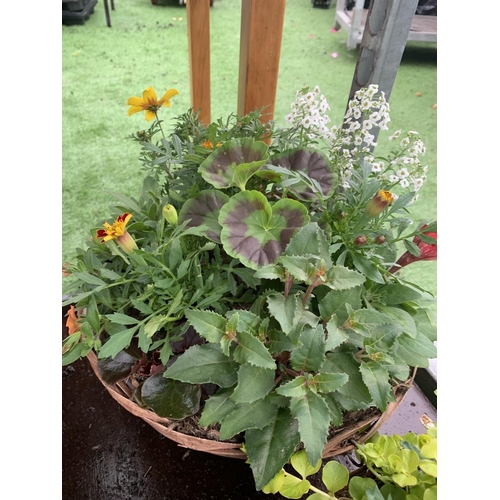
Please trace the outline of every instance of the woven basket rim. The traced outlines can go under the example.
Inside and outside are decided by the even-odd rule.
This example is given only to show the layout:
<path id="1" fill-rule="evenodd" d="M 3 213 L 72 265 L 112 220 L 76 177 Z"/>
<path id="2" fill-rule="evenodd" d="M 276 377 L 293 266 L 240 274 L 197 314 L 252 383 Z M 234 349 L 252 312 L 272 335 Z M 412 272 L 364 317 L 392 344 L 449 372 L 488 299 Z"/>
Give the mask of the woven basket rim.
<path id="1" fill-rule="evenodd" d="M 110 384 L 106 383 L 100 375 L 97 366 L 97 355 L 91 350 L 86 356 L 95 375 L 110 394 L 121 406 L 132 414 L 142 419 L 165 437 L 172 440 L 182 447 L 226 457 L 246 459 L 247 455 L 240 448 L 242 443 L 234 443 L 203 438 L 176 431 L 171 428 L 175 425 L 175 421 L 157 415 L 151 410 L 142 408 L 128 397 L 126 386 L 120 383 Z M 323 459 L 345 454 L 354 449 L 355 445 L 353 439 L 362 428 L 370 427 L 355 442 L 362 443 L 369 439 L 392 415 L 403 401 L 408 390 L 395 394 L 396 402 L 388 403 L 387 409 L 379 415 L 375 415 L 351 425 L 328 440 L 323 451 Z M 405 385 L 409 389 L 413 383 L 416 372 L 415 368 L 412 375 Z"/>

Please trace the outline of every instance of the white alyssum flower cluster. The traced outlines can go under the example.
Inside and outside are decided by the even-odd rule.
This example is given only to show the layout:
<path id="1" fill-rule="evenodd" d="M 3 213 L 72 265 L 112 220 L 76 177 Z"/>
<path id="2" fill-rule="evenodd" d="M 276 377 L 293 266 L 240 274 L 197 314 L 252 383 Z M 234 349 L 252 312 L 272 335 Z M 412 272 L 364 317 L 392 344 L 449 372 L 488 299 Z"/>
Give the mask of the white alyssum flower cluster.
<path id="1" fill-rule="evenodd" d="M 390 136 L 389 140 L 395 142 L 396 146 L 387 159 L 376 158 L 371 151 L 376 146 L 374 128 L 387 132 L 390 119 L 389 113 L 390 108 L 383 91 L 379 91 L 378 85 L 372 84 L 365 88 L 359 89 L 349 103 L 342 127 L 333 126 L 329 128 L 330 119 L 326 112 L 331 109 L 325 97 L 316 85 L 312 91 L 307 87 L 297 91 L 295 100 L 291 105 L 291 111 L 286 117 L 287 122 L 303 130 L 309 140 L 320 139 L 325 143 L 328 157 L 340 169 L 341 185 L 348 190 L 350 186 L 350 180 L 356 162 L 362 159 L 372 164 L 372 173 L 386 184 L 389 190 L 398 185 L 404 189 L 409 189 L 417 192 L 426 180 L 428 167 L 422 165 L 419 157 L 425 154 L 425 146 L 415 131 L 409 131 L 403 137 L 400 130 Z"/>

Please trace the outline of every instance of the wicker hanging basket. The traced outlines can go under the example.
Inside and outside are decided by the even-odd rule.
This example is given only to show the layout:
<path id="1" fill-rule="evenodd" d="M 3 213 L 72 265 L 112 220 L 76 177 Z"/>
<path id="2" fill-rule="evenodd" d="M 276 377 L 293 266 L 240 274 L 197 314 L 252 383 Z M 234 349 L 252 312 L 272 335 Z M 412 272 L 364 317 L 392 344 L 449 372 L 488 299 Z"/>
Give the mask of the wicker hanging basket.
<path id="1" fill-rule="evenodd" d="M 134 415 L 140 418 L 150 425 L 165 437 L 186 448 L 226 457 L 246 459 L 247 455 L 240 449 L 242 443 L 229 442 L 202 438 L 172 430 L 176 425 L 175 421 L 156 415 L 153 411 L 139 407 L 131 398 L 132 392 L 124 382 L 119 382 L 111 385 L 104 382 L 99 374 L 97 366 L 97 358 L 94 352 L 90 351 L 87 356 L 94 373 L 110 394 L 121 406 Z M 407 392 L 412 385 L 416 370 L 414 370 L 412 377 L 395 391 L 396 402 L 389 403 L 385 412 L 375 411 L 369 416 L 349 425 L 341 427 L 327 442 L 323 451 L 323 459 L 344 454 L 354 449 L 353 440 L 359 443 L 363 443 L 373 435 L 391 416 L 402 402 Z"/>

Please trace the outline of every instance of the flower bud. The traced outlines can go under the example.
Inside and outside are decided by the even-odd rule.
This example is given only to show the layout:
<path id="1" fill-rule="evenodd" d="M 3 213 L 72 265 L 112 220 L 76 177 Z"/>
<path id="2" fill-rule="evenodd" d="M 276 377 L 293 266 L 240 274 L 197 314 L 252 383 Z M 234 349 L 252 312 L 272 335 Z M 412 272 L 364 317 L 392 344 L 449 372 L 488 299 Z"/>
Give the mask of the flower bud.
<path id="1" fill-rule="evenodd" d="M 386 240 L 385 236 L 381 235 L 378 235 L 374 240 L 375 244 L 379 245 L 383 244 Z"/>
<path id="2" fill-rule="evenodd" d="M 178 218 L 177 211 L 173 205 L 169 204 L 168 204 L 163 207 L 162 212 L 163 216 L 168 223 L 173 226 L 177 226 Z"/>
<path id="3" fill-rule="evenodd" d="M 361 235 L 357 237 L 354 242 L 356 246 L 362 246 L 366 244 L 367 242 L 367 238 L 365 235 Z"/>
<path id="4" fill-rule="evenodd" d="M 365 209 L 365 213 L 371 217 L 374 217 L 378 215 L 389 205 L 394 201 L 394 196 L 390 191 L 380 190 L 375 195 L 368 203 Z"/>

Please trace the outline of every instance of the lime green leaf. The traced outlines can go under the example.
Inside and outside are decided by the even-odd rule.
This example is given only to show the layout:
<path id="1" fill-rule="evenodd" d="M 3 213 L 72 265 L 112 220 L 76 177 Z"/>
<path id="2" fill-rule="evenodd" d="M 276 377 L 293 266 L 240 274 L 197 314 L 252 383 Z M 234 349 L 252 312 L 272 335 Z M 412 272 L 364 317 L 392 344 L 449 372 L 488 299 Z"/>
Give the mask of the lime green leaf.
<path id="1" fill-rule="evenodd" d="M 305 450 L 300 450 L 292 455 L 291 460 L 291 464 L 293 467 L 301 476 L 304 479 L 309 476 L 318 472 L 321 467 L 322 461 L 320 458 L 315 465 L 311 465 L 307 459 L 307 454 Z"/>
<path id="2" fill-rule="evenodd" d="M 303 495 L 309 491 L 311 485 L 309 481 L 305 479 L 300 479 L 292 475 L 285 474 L 282 485 L 279 491 L 280 494 L 287 498 L 292 499 L 300 499 Z"/>
<path id="3" fill-rule="evenodd" d="M 282 468 L 274 477 L 262 488 L 263 493 L 270 494 L 277 494 L 282 485 L 284 477 L 285 477 L 285 472 Z"/>
<path id="4" fill-rule="evenodd" d="M 155 412 L 158 416 L 176 420 L 180 420 L 194 414 L 200 409 L 201 389 L 197 386 L 169 379 L 164 378 L 163 373 L 157 373 L 146 380 L 143 384 L 141 390 L 141 397 L 143 402 Z"/>
<path id="5" fill-rule="evenodd" d="M 358 476 L 353 476 L 349 482 L 349 493 L 354 500 L 362 500 L 368 490 L 374 489 L 378 490 L 377 484 L 373 479 L 369 478 L 365 478 Z"/>
<path id="6" fill-rule="evenodd" d="M 231 397 L 234 402 L 239 404 L 250 403 L 263 398 L 274 388 L 274 378 L 275 370 L 261 367 L 243 364 L 238 370 L 238 383 Z"/>
<path id="7" fill-rule="evenodd" d="M 332 495 L 344 488 L 348 484 L 349 480 L 349 471 L 345 466 L 334 460 L 332 460 L 325 464 L 322 473 L 322 480 L 327 488 L 328 492 Z"/>
<path id="8" fill-rule="evenodd" d="M 299 443 L 299 437 L 297 423 L 292 417 L 288 409 L 276 407 L 276 412 L 272 419 L 268 419 L 268 425 L 262 429 L 250 429 L 245 432 L 246 449 L 257 490 L 261 490 L 282 468 L 288 461 L 295 450 L 295 446 Z"/>
<path id="9" fill-rule="evenodd" d="M 423 496 L 423 500 L 437 500 L 437 486 L 433 486 L 431 487 L 426 489 Z"/>
<path id="10" fill-rule="evenodd" d="M 323 398 L 311 391 L 299 398 L 292 398 L 290 404 L 290 409 L 293 416 L 299 421 L 299 430 L 301 439 L 305 446 L 309 462 L 314 464 L 321 458 L 323 450 L 327 440 L 329 424 L 329 409 L 327 404 Z"/>
<path id="11" fill-rule="evenodd" d="M 216 313 L 210 311 L 186 310 L 185 315 L 189 322 L 200 335 L 210 342 L 214 343 L 218 343 L 225 334 L 226 323 L 226 319 L 222 316 Z"/>
<path id="12" fill-rule="evenodd" d="M 131 301 L 134 307 L 135 308 L 142 313 L 147 315 L 152 314 L 154 312 L 149 305 L 142 301 L 134 298 L 132 298 Z"/>
<path id="13" fill-rule="evenodd" d="M 419 466 L 421 470 L 425 472 L 427 474 L 435 478 L 437 478 L 437 464 L 435 461 L 431 460 L 427 460 L 423 459 L 425 460 L 420 460 Z"/>
<path id="14" fill-rule="evenodd" d="M 205 344 L 203 345 L 195 345 L 186 350 L 165 372 L 166 377 L 193 384 L 212 383 L 225 388 L 233 386 L 237 380 L 237 364 L 229 359 L 221 350 L 220 346 L 213 344 Z"/>
<path id="15" fill-rule="evenodd" d="M 369 391 L 374 403 L 381 411 L 386 411 L 387 403 L 395 401 L 395 397 L 389 379 L 388 373 L 379 363 L 372 361 L 361 362 L 360 370 L 363 380 Z"/>

